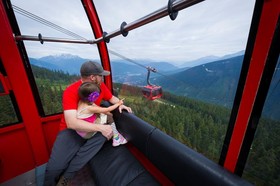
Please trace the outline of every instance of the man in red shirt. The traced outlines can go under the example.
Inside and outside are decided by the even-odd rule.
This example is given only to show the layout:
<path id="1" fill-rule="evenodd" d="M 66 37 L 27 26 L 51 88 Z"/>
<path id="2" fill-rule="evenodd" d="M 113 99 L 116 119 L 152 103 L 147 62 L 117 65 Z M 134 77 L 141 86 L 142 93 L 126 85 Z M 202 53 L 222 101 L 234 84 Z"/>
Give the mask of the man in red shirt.
<path id="1" fill-rule="evenodd" d="M 110 75 L 110 71 L 105 71 L 99 63 L 89 61 L 82 64 L 80 71 L 81 79 L 67 87 L 63 94 L 63 103 L 64 117 L 62 117 L 60 125 L 60 131 L 53 146 L 52 152 L 46 168 L 44 185 L 55 185 L 63 172 L 63 181 L 70 180 L 75 174 L 79 170 L 98 152 L 106 141 L 112 138 L 113 133 L 111 125 L 93 125 L 83 120 L 78 119 L 76 118 L 79 99 L 78 94 L 78 87 L 84 82 L 92 82 L 100 85 L 100 95 L 94 104 L 100 105 L 101 101 L 104 100 L 108 101 L 113 104 L 119 102 L 119 99 L 113 95 L 102 81 L 104 76 Z M 90 139 L 86 140 L 80 137 L 75 131 L 92 132 L 99 132 Z M 120 113 L 124 109 L 131 113 L 131 108 L 121 104 L 119 108 Z"/>

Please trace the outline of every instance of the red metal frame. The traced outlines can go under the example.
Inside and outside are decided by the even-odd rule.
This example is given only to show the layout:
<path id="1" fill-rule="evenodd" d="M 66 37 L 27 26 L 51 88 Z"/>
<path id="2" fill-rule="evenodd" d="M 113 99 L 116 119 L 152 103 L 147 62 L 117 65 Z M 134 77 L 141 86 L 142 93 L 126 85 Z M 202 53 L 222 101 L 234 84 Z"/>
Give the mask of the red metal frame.
<path id="1" fill-rule="evenodd" d="M 7 78 L 14 93 L 22 118 L 22 122 L 20 125 L 24 127 L 6 133 L 2 131 L 7 129 L 1 129 L 0 148 L 1 149 L 0 159 L 2 159 L 0 166 L 1 166 L 0 183 L 32 169 L 47 162 L 49 157 L 49 152 L 46 146 L 46 144 L 40 118 L 29 82 L 20 54 L 13 36 L 13 32 L 8 19 L 5 7 L 5 1 L 0 1 L 0 23 L 1 27 L 0 42 L 0 54 L 2 62 L 7 74 Z M 5 128 L 11 128 L 10 126 Z"/>
<path id="2" fill-rule="evenodd" d="M 102 37 L 103 33 L 102 29 L 97 13 L 94 5 L 92 1 L 93 0 L 82 0 L 83 5 L 84 3 L 85 10 L 88 16 L 90 22 L 93 29 L 93 32 L 95 36 L 95 38 L 99 38 Z M 105 70 L 111 71 L 110 61 L 106 44 L 103 40 L 102 42 L 98 43 L 98 47 L 101 61 L 102 61 L 103 67 Z M 109 89 L 110 90 L 113 92 L 112 78 L 112 74 L 111 72 L 110 76 L 106 76 L 105 79 L 105 83 Z"/>
<path id="3" fill-rule="evenodd" d="M 241 147 L 242 147 L 243 141 L 254 103 L 258 90 L 260 81 L 262 76 L 265 64 L 267 60 L 267 56 L 272 40 L 273 36 L 279 16 L 280 8 L 280 2 L 277 0 L 273 0 L 269 1 L 264 1 L 261 17 L 255 42 L 253 52 L 251 59 L 248 73 L 239 109 L 228 150 L 224 165 L 225 168 L 234 173 L 236 166 L 237 162 Z"/>

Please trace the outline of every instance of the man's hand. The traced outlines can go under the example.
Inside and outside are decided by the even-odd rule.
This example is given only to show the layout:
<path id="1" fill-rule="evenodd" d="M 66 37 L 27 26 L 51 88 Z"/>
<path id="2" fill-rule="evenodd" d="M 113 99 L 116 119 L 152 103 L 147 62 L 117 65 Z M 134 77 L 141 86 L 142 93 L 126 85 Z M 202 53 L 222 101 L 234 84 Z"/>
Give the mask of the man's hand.
<path id="1" fill-rule="evenodd" d="M 113 131 L 111 125 L 100 125 L 100 132 L 101 132 L 103 136 L 107 138 L 107 140 L 110 140 L 113 136 Z"/>
<path id="2" fill-rule="evenodd" d="M 123 109 L 124 109 L 128 111 L 130 113 L 132 113 L 132 109 L 131 108 L 124 105 L 120 105 L 119 107 L 119 111 L 121 114 Z"/>

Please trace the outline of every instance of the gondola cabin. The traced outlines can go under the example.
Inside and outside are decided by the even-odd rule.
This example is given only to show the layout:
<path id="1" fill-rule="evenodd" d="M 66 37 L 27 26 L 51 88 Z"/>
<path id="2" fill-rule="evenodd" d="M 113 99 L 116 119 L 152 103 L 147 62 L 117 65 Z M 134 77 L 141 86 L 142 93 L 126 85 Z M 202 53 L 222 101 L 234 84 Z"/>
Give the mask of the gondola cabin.
<path id="1" fill-rule="evenodd" d="M 280 144 L 280 109 L 280 62 L 279 58 L 280 42 L 280 0 L 230 0 L 226 1 L 178 0 L 139 1 L 135 0 L 110 1 L 102 0 L 50 0 L 46 1 L 30 0 L 0 0 L 0 186 L 44 185 L 46 167 L 57 136 L 63 112 L 61 103 L 63 92 L 68 85 L 80 79 L 79 70 L 82 63 L 89 59 L 99 62 L 104 69 L 112 73 L 104 78 L 104 82 L 110 91 L 118 90 L 118 96 L 125 99 L 125 104 L 132 108 L 133 113 L 113 111 L 114 120 L 119 131 L 129 142 L 116 148 L 112 147 L 111 140 L 107 141 L 102 148 L 75 176 L 70 185 L 98 185 L 102 186 L 117 185 L 163 185 L 167 186 L 180 185 L 219 185 L 242 186 L 257 185 L 276 186 L 280 185 Z M 132 59 L 143 66 L 157 64 L 169 78 L 156 77 L 154 86 L 149 83 L 141 91 L 144 71 L 126 62 L 127 59 Z M 111 55 L 113 50 L 122 55 L 126 59 Z M 109 106 L 110 102 L 102 102 L 103 107 Z M 150 101 L 160 97 L 160 101 Z"/>
<path id="2" fill-rule="evenodd" d="M 148 86 L 144 86 L 142 89 L 142 92 L 144 97 L 150 100 L 154 100 L 162 97 L 162 88 L 161 86 L 151 85 L 146 85 Z"/>
<path id="3" fill-rule="evenodd" d="M 154 100 L 160 98 L 161 98 L 162 94 L 162 87 L 160 86 L 154 85 L 150 83 L 150 72 L 152 72 L 156 73 L 158 71 L 154 68 L 149 66 L 144 68 L 148 69 L 147 70 L 147 85 L 142 88 L 142 90 L 143 96 L 149 100 Z"/>

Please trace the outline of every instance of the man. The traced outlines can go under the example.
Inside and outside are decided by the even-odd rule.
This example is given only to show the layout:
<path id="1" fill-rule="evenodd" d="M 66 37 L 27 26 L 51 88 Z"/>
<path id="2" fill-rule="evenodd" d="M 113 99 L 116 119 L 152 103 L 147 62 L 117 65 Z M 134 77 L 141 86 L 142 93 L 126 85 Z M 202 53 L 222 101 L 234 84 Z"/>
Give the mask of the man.
<path id="1" fill-rule="evenodd" d="M 66 182 L 72 178 L 78 170 L 79 170 L 98 152 L 106 141 L 112 138 L 113 133 L 111 125 L 94 125 L 76 118 L 79 98 L 78 95 L 78 87 L 84 82 L 92 82 L 98 84 L 101 90 L 99 98 L 94 102 L 99 106 L 102 100 L 106 100 L 113 104 L 119 102 L 118 98 L 112 95 L 110 91 L 102 81 L 104 76 L 110 75 L 110 71 L 105 71 L 99 63 L 89 61 L 84 63 L 83 63 L 80 69 L 81 80 L 74 83 L 67 87 L 63 94 L 63 101 L 62 101 L 64 113 L 60 125 L 60 131 L 53 146 L 52 152 L 46 168 L 44 185 L 48 186 L 56 185 L 57 181 L 63 172 L 62 178 L 59 182 Z M 90 132 L 99 132 L 89 140 L 82 139 L 75 131 Z M 120 113 L 124 109 L 131 113 L 131 108 L 121 104 L 119 108 Z"/>

